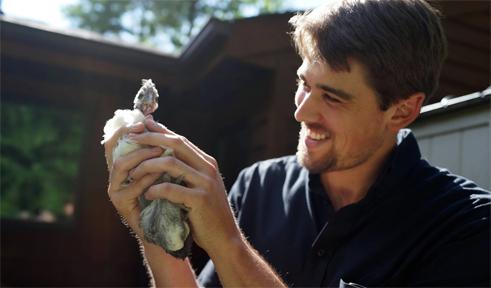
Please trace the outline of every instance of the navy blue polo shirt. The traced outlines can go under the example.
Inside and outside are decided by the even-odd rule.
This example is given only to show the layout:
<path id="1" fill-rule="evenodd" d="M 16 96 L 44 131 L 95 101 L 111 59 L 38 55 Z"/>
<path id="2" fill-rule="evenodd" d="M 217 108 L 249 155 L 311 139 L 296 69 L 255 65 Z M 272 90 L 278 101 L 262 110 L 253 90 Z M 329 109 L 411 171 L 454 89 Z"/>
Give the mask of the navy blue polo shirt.
<path id="1" fill-rule="evenodd" d="M 259 162 L 242 171 L 230 192 L 230 199 L 240 227 L 251 244 L 274 268 L 289 286 L 326 286 L 337 287 L 342 283 L 352 282 L 364 286 L 490 286 L 490 192 L 476 186 L 472 181 L 432 166 L 422 159 L 416 140 L 409 130 L 401 130 L 398 136 L 398 142 L 375 182 L 362 200 L 334 211 L 318 175 L 311 174 L 297 163 L 295 156 L 291 156 Z M 220 286 L 219 280 L 210 261 L 199 275 L 199 282 L 205 286 Z"/>

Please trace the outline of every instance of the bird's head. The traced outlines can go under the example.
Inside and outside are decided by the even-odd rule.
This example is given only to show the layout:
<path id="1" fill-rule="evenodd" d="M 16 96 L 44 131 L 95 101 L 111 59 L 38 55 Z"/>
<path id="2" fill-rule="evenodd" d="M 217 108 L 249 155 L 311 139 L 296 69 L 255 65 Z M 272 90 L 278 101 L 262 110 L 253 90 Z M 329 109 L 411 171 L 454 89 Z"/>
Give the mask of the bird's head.
<path id="1" fill-rule="evenodd" d="M 153 83 L 151 79 L 142 79 L 142 86 L 137 93 L 134 99 L 134 109 L 138 109 L 146 116 L 154 112 L 158 107 L 158 101 L 159 95 L 154 83 Z"/>

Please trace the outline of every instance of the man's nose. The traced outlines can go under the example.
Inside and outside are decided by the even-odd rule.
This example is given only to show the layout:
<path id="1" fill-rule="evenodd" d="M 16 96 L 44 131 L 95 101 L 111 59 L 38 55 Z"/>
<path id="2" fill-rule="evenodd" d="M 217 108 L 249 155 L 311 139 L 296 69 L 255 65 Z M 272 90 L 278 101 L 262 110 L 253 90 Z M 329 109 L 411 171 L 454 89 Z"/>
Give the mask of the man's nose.
<path id="1" fill-rule="evenodd" d="M 297 108 L 294 114 L 295 119 L 299 122 L 312 122 L 316 120 L 317 111 L 319 108 L 319 104 L 315 102 L 315 98 L 311 90 L 310 92 L 305 92 L 297 98 L 296 104 Z"/>

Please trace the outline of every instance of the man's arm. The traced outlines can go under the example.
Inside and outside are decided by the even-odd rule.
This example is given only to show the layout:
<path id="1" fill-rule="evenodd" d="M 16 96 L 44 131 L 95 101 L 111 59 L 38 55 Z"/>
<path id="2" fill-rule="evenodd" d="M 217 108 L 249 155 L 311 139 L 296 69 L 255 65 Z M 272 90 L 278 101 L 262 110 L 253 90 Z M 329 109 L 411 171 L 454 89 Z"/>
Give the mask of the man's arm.
<path id="1" fill-rule="evenodd" d="M 195 274 L 188 259 L 182 260 L 176 258 L 165 252 L 161 247 L 145 242 L 141 242 L 142 252 L 144 256 L 148 271 L 152 280 L 152 286 L 159 287 L 198 287 Z"/>
<path id="2" fill-rule="evenodd" d="M 215 265 L 223 286 L 259 286 L 276 287 L 285 286 L 281 279 L 259 254 L 252 248 L 242 235 L 233 215 L 226 193 L 222 178 L 215 160 L 186 139 L 151 120 L 147 118 L 145 125 L 149 131 L 135 136 L 133 140 L 140 144 L 161 147 L 168 147 L 174 150 L 176 158 L 172 157 L 146 160 L 131 172 L 130 176 L 136 180 L 148 174 L 165 172 L 174 177 L 183 176 L 187 187 L 168 183 L 163 183 L 151 186 L 145 195 L 146 199 L 153 200 L 163 198 L 175 203 L 179 203 L 189 208 L 189 218 L 195 243 L 205 250 Z"/>
<path id="3" fill-rule="evenodd" d="M 285 286 L 280 278 L 263 258 L 244 239 L 241 241 L 231 242 L 217 253 L 210 256 L 216 266 L 216 270 L 224 287 L 236 286 L 247 287 L 245 286 L 264 287 L 283 287 Z M 177 259 L 165 252 L 161 247 L 145 242 L 142 246 L 148 269 L 152 279 L 152 286 L 159 287 L 167 286 L 180 287 L 196 287 L 198 286 L 195 274 L 188 259 L 182 260 Z"/>
<path id="4" fill-rule="evenodd" d="M 141 144 L 158 147 L 168 147 L 174 150 L 176 157 L 160 157 L 162 150 L 148 148 L 135 151 L 121 158 L 113 165 L 109 165 L 110 173 L 109 195 L 114 206 L 141 240 L 143 234 L 139 227 L 139 209 L 137 197 L 149 188 L 145 196 L 149 200 L 153 200 L 163 198 L 173 202 L 182 204 L 189 208 L 189 218 L 195 242 L 207 252 L 214 263 L 220 278 L 224 286 L 263 286 L 274 287 L 285 286 L 275 272 L 249 244 L 242 235 L 234 219 L 227 198 L 223 182 L 214 159 L 203 152 L 184 138 L 150 120 L 145 120 L 145 126 L 151 131 L 143 134 L 143 125 L 131 128 L 133 140 Z M 156 286 L 197 286 L 196 278 L 189 262 L 176 259 L 160 248 L 142 241 L 143 253 Z M 174 177 L 184 176 L 187 187 L 166 183 L 151 186 L 161 173 L 168 173 Z M 106 155 L 109 159 L 115 140 L 106 141 Z M 133 177 L 133 182 L 127 186 L 121 184 L 129 177 Z M 113 137 L 126 133 L 125 128 Z"/>
<path id="5" fill-rule="evenodd" d="M 490 287 L 491 283 L 490 274 L 490 242 L 489 230 L 483 230 L 482 232 L 471 237 L 450 243 L 443 247 L 432 253 L 432 257 L 420 265 L 415 273 L 410 278 L 408 282 L 408 286 L 438 286 L 442 287 L 446 286 L 475 287 Z"/>
<path id="6" fill-rule="evenodd" d="M 221 282 L 224 287 L 237 286 L 270 287 L 287 287 L 273 269 L 245 239 L 238 241 L 231 241 L 226 249 L 218 250 L 210 256 L 215 265 L 216 270 Z"/>

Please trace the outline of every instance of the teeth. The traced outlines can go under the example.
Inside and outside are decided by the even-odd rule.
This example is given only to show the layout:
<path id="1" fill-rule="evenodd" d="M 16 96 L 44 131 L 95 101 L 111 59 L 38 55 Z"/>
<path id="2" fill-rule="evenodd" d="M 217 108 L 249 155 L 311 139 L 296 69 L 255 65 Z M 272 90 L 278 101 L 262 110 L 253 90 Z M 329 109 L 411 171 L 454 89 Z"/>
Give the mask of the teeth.
<path id="1" fill-rule="evenodd" d="M 323 134 L 314 132 L 309 129 L 308 132 L 308 137 L 309 137 L 315 140 L 323 140 L 327 138 L 328 136 L 327 134 Z"/>

